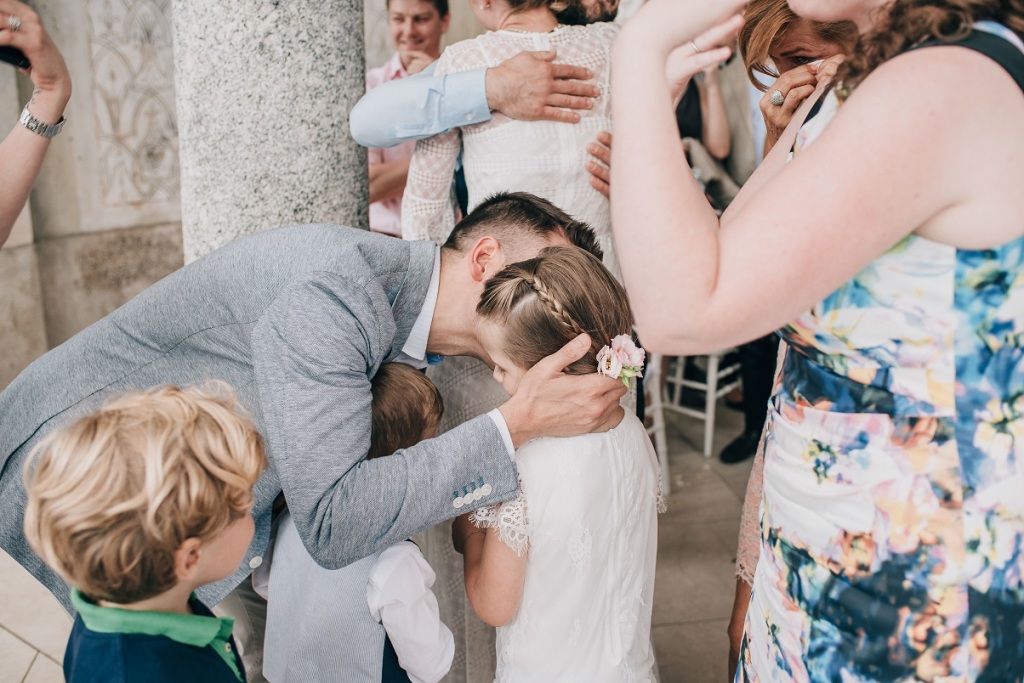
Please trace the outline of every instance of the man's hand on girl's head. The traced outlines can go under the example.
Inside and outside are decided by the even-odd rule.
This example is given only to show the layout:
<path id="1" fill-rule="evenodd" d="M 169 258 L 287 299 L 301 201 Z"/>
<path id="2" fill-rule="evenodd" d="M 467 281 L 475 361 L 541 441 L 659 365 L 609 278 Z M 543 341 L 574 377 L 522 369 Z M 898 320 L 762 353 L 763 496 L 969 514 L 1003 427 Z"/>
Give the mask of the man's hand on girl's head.
<path id="1" fill-rule="evenodd" d="M 539 362 L 524 375 L 515 394 L 499 408 L 506 422 L 515 448 L 538 436 L 574 436 L 606 429 L 619 415 L 619 400 L 627 392 L 623 383 L 600 374 L 573 376 L 563 374 L 563 369 L 591 351 L 590 337 L 584 334 L 570 342 L 557 352 Z"/>

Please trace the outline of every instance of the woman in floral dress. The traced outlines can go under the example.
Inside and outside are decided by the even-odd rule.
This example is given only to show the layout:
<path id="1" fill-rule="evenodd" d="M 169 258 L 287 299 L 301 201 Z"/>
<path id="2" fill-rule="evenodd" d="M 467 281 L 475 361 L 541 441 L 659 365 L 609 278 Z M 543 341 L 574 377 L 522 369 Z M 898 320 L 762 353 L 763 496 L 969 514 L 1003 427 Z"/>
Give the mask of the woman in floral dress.
<path id="1" fill-rule="evenodd" d="M 703 204 L 682 157 L 666 147 L 672 119 L 658 107 L 667 98 L 660 74 L 670 53 L 677 59 L 719 59 L 713 46 L 727 41 L 742 1 L 652 0 L 621 33 L 614 56 L 612 206 L 618 252 L 642 339 L 654 350 L 687 355 L 728 346 L 778 329 L 789 347 L 768 416 L 760 547 L 737 681 L 1020 681 L 1024 676 L 1024 197 L 1024 4 L 1019 0 L 790 0 L 796 14 L 819 21 L 853 20 L 862 36 L 837 76 L 838 87 L 813 95 L 720 222 Z"/>

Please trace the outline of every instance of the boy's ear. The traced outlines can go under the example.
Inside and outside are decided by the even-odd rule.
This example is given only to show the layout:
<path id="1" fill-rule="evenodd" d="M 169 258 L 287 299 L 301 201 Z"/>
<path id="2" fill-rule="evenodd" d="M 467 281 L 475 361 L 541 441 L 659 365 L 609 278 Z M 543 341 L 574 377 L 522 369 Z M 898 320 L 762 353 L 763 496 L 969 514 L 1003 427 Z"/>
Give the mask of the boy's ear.
<path id="1" fill-rule="evenodd" d="M 190 581 L 195 579 L 200 563 L 202 551 L 202 545 L 200 539 L 192 537 L 186 539 L 177 550 L 174 557 L 175 563 L 175 572 L 176 578 L 180 581 Z"/>

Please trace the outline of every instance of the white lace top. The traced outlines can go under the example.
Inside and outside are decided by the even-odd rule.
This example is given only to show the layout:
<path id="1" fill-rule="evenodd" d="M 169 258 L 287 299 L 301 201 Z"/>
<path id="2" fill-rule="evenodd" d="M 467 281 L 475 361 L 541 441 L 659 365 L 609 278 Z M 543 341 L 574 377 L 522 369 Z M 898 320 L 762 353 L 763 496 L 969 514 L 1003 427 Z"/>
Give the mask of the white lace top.
<path id="1" fill-rule="evenodd" d="M 590 186 L 586 147 L 601 130 L 611 130 L 609 88 L 611 46 L 618 27 L 612 24 L 600 23 L 586 26 L 561 26 L 548 33 L 505 31 L 492 32 L 449 46 L 437 61 L 437 75 L 495 66 L 524 50 L 557 50 L 557 62 L 587 67 L 595 74 L 591 81 L 602 89 L 602 95 L 595 100 L 593 109 L 580 111 L 583 120 L 574 125 L 547 121 L 517 121 L 498 113 L 488 122 L 464 127 L 418 142 L 411 164 L 402 205 L 404 239 L 431 239 L 441 244 L 452 230 L 456 220 L 451 194 L 453 174 L 461 151 L 471 209 L 498 191 L 525 191 L 547 199 L 577 219 L 587 222 L 595 231 L 606 254 L 605 262 L 618 278 L 619 272 L 612 253 L 609 201 Z"/>
<path id="2" fill-rule="evenodd" d="M 517 552 L 529 552 L 520 610 L 511 622 L 497 631 L 497 681 L 549 681 L 591 683 L 654 682 L 654 653 L 651 647 L 650 630 L 657 543 L 657 512 L 659 493 L 657 458 L 641 421 L 628 412 L 620 424 L 609 432 L 569 438 L 539 438 L 524 445 L 516 454 L 521 481 L 520 498 L 475 512 L 474 521 L 480 526 L 497 526 L 502 540 Z"/>

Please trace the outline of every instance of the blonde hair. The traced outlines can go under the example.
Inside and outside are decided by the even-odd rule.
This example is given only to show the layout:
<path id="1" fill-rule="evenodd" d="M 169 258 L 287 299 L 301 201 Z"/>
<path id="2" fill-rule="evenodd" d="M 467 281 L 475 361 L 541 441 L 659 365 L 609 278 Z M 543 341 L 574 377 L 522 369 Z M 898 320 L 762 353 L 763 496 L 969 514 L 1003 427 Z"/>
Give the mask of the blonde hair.
<path id="1" fill-rule="evenodd" d="M 589 374 L 597 371 L 596 353 L 616 335 L 630 334 L 633 320 L 625 290 L 596 257 L 577 247 L 547 247 L 535 258 L 507 266 L 486 283 L 477 311 L 481 317 L 505 327 L 505 354 L 520 367 L 529 368 L 582 333 L 590 334 L 592 342 L 591 352 L 565 369 L 568 374 Z"/>
<path id="2" fill-rule="evenodd" d="M 33 452 L 24 472 L 28 501 L 25 514 L 25 534 L 34 551 L 65 580 L 92 599 L 121 603 L 137 602 L 169 590 L 176 582 L 174 554 L 188 537 L 208 541 L 251 510 L 252 488 L 266 466 L 262 440 L 251 421 L 242 415 L 228 385 L 218 383 L 199 389 L 168 386 L 126 395 L 45 438 Z"/>
<path id="3" fill-rule="evenodd" d="M 371 443 L 368 458 L 373 458 L 390 455 L 401 449 L 413 446 L 421 441 L 428 432 L 435 431 L 443 414 L 443 402 L 439 391 L 423 372 L 403 363 L 387 363 L 381 366 L 372 381 L 371 428 Z"/>
<path id="4" fill-rule="evenodd" d="M 744 12 L 744 23 L 738 35 L 738 44 L 749 79 L 760 91 L 765 91 L 767 87 L 756 78 L 755 71 L 776 79 L 781 74 L 768 66 L 772 46 L 795 23 L 803 20 L 790 9 L 787 0 L 750 0 Z M 810 27 L 821 41 L 844 46 L 844 52 L 848 52 L 857 38 L 856 25 L 851 21 L 829 22 L 808 21 Z"/>

